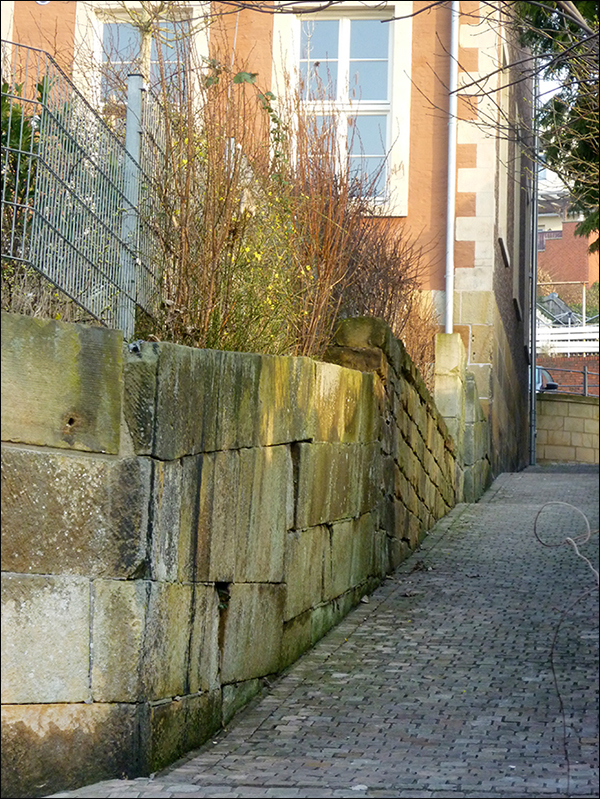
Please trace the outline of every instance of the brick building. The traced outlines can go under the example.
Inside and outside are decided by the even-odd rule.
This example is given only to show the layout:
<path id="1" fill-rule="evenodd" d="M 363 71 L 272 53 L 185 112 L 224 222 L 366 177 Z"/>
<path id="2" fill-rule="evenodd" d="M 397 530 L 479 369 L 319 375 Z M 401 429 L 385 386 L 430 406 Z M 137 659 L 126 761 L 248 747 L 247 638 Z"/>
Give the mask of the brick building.
<path id="1" fill-rule="evenodd" d="M 281 77 L 324 68 L 339 72 L 334 106 L 347 120 L 355 120 L 365 146 L 359 158 L 386 161 L 386 179 L 380 210 L 391 226 L 401 221 L 428 253 L 428 269 L 422 288 L 432 294 L 441 322 L 462 337 L 481 403 L 491 419 L 495 472 L 523 467 L 528 457 L 528 381 L 531 170 L 521 144 L 528 136 L 529 86 L 508 66 L 516 59 L 498 5 L 470 0 L 431 7 L 422 0 L 411 2 L 354 2 L 347 0 L 306 16 L 301 13 L 261 13 L 251 10 L 231 11 L 191 38 L 190 46 L 207 57 L 217 35 L 229 43 L 232 65 L 251 66 L 266 91 L 282 92 Z M 53 52 L 77 85 L 101 68 L 107 31 L 126 23 L 121 4 L 113 2 L 12 2 L 2 0 L 2 37 Z M 450 116 L 448 88 L 455 63 L 458 67 L 458 106 L 456 116 Z M 178 12 L 197 18 L 212 4 L 191 2 L 178 5 Z M 457 47 L 451 54 L 452 7 L 458 11 Z M 350 73 L 359 75 L 360 91 L 351 96 L 347 87 Z M 329 4 L 299 3 L 295 10 L 305 11 Z M 477 80 L 486 77 L 486 92 L 477 94 Z M 212 11 L 218 13 L 226 4 L 213 3 Z M 448 174 L 453 158 L 457 169 Z M 447 229 L 455 231 L 447 243 Z"/>

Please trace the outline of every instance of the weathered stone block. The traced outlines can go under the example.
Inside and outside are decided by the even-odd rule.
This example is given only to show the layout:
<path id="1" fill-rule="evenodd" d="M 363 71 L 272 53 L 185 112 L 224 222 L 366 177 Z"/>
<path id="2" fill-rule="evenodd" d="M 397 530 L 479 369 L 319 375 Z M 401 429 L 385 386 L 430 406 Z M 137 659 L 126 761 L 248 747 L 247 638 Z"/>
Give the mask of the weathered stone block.
<path id="1" fill-rule="evenodd" d="M 284 585 L 260 584 L 233 584 L 230 589 L 230 599 L 228 608 L 224 613 L 224 623 L 221 668 L 221 680 L 223 684 L 238 682 L 275 673 L 279 670 L 285 597 L 285 589 Z"/>
<path id="2" fill-rule="evenodd" d="M 222 722 L 225 727 L 230 722 L 234 715 L 246 705 L 260 692 L 261 688 L 260 680 L 257 678 L 243 682 L 223 686 L 222 695 Z"/>
<path id="3" fill-rule="evenodd" d="M 311 647 L 312 643 L 311 621 L 312 611 L 308 609 L 306 612 L 291 619 L 284 624 L 281 651 L 281 669 L 285 668 L 294 662 L 306 651 Z"/>
<path id="4" fill-rule="evenodd" d="M 237 582 L 282 582 L 283 573 L 286 532 L 293 527 L 293 472 L 290 448 L 282 446 L 240 450 L 240 473 L 235 554 L 235 573 Z"/>
<path id="5" fill-rule="evenodd" d="M 235 573 L 236 545 L 236 532 L 238 521 L 238 496 L 240 476 L 238 451 L 225 451 L 203 456 L 198 515 L 197 541 L 195 555 L 195 579 L 213 582 L 233 582 Z"/>
<path id="6" fill-rule="evenodd" d="M 376 560 L 375 545 L 375 522 L 373 514 L 366 514 L 353 522 L 355 529 L 353 552 L 352 573 L 352 585 L 356 586 L 362 583 L 374 573 Z"/>
<path id="7" fill-rule="evenodd" d="M 392 572 L 413 553 L 406 541 L 397 538 L 393 538 L 388 540 L 389 560 L 388 571 Z"/>
<path id="8" fill-rule="evenodd" d="M 215 691 L 207 694 L 184 696 L 172 702 L 155 705 L 149 708 L 149 750 L 147 770 L 153 772 L 163 769 L 188 752 L 204 743 L 221 725 L 221 691 Z"/>
<path id="9" fill-rule="evenodd" d="M 88 580 L 76 577 L 55 577 L 2 574 L 2 703 L 29 703 L 85 702 L 90 698 L 89 675 L 89 634 L 90 592 Z"/>
<path id="10" fill-rule="evenodd" d="M 548 445 L 563 446 L 571 446 L 571 435 L 568 431 L 560 430 L 549 430 L 548 433 L 548 439 L 547 441 Z"/>
<path id="11" fill-rule="evenodd" d="M 333 337 L 337 345 L 358 348 L 378 348 L 384 351 L 391 349 L 393 337 L 390 328 L 384 320 L 372 317 L 359 317 L 342 320 L 338 326 Z"/>
<path id="12" fill-rule="evenodd" d="M 123 409 L 125 418 L 133 444 L 135 453 L 139 455 L 148 455 L 152 454 L 153 443 L 157 385 L 158 380 L 157 373 L 160 348 L 158 343 L 146 342 L 138 342 L 135 347 L 135 351 L 126 350 L 124 361 L 123 380 L 124 378 Z"/>
<path id="13" fill-rule="evenodd" d="M 182 458 L 181 463 L 181 503 L 179 523 L 178 562 L 178 582 L 191 582 L 202 578 L 195 573 L 199 565 L 197 555 L 200 508 L 203 456 L 198 455 Z M 206 563 L 204 559 L 200 567 L 202 573 L 206 578 L 207 570 Z"/>
<path id="14" fill-rule="evenodd" d="M 331 527 L 331 556 L 325 576 L 324 591 L 324 600 L 331 600 L 343 594 L 352 587 L 356 525 L 354 519 L 335 523 Z"/>
<path id="15" fill-rule="evenodd" d="M 81 786 L 112 778 L 138 776 L 141 765 L 137 757 L 137 711 L 135 705 L 95 704 L 54 704 L 8 705 L 2 707 L 2 796 L 16 799 L 46 796 L 59 791 L 76 789 Z"/>
<path id="16" fill-rule="evenodd" d="M 373 389 L 373 375 L 365 374 L 328 363 L 316 362 L 313 401 L 315 420 L 315 441 L 340 442 L 370 442 L 376 437 L 378 429 L 378 410 L 376 406 Z"/>
<path id="17" fill-rule="evenodd" d="M 142 673 L 143 644 L 146 618 L 146 609 L 150 587 L 147 581 L 97 580 L 92 585 L 93 605 L 91 663 L 92 697 L 95 702 L 136 702 L 143 698 Z"/>
<path id="18" fill-rule="evenodd" d="M 2 570 L 23 573 L 66 573 L 90 576 L 130 577 L 144 567 L 146 555 L 147 520 L 150 489 L 150 462 L 141 458 L 116 460 L 17 448 L 9 445 L 2 445 L 2 509 L 1 513 L 2 555 Z"/>
<path id="19" fill-rule="evenodd" d="M 377 500 L 376 495 L 380 477 L 375 457 L 379 445 L 341 444 L 314 443 L 297 445 L 298 480 L 295 529 L 312 527 L 325 522 L 358 516 L 365 504 L 373 505 Z"/>
<path id="20" fill-rule="evenodd" d="M 151 575 L 153 580 L 164 581 L 174 581 L 178 580 L 179 562 L 179 541 L 182 489 L 182 465 L 180 461 L 171 462 L 153 461 L 152 503 L 153 507 L 152 523 Z"/>
<path id="21" fill-rule="evenodd" d="M 336 346 L 328 346 L 323 355 L 323 361 L 336 364 L 343 367 L 353 369 L 362 372 L 373 372 L 384 378 L 387 377 L 389 370 L 387 361 L 382 351 L 375 348 L 356 348 Z"/>
<path id="22" fill-rule="evenodd" d="M 143 683 L 145 695 L 150 701 L 185 694 L 189 671 L 188 657 L 192 624 L 192 586 L 166 583 L 150 583 L 143 647 Z"/>
<path id="23" fill-rule="evenodd" d="M 438 375 L 456 375 L 462 382 L 462 377 L 465 373 L 467 358 L 465 348 L 459 333 L 447 334 L 436 334 L 435 341 L 435 364 L 436 386 L 436 406 L 437 404 L 437 379 Z"/>
<path id="24" fill-rule="evenodd" d="M 284 581 L 286 585 L 286 598 L 284 612 L 284 622 L 308 609 L 322 602 L 324 583 L 324 573 L 329 547 L 329 533 L 326 527 L 318 526 L 310 529 L 299 531 L 292 531 L 287 534 Z"/>
<path id="25" fill-rule="evenodd" d="M 257 411 L 258 415 L 258 433 L 259 443 L 263 446 L 267 446 L 311 439 L 314 437 L 314 416 L 310 411 L 314 393 L 315 362 L 309 358 L 262 356 Z"/>
<path id="26" fill-rule="evenodd" d="M 564 430 L 571 432 L 583 432 L 585 428 L 584 422 L 585 422 L 584 418 L 580 417 L 566 417 L 564 421 Z"/>
<path id="27" fill-rule="evenodd" d="M 122 333 L 118 331 L 2 313 L 2 331 L 1 440 L 62 448 L 116 454 L 119 450 L 120 435 L 123 350 Z"/>
<path id="28" fill-rule="evenodd" d="M 359 586 L 330 602 L 313 609 L 311 613 L 311 630 L 312 646 L 318 641 L 331 629 L 336 626 L 359 601 L 366 591 L 366 586 Z"/>
<path id="29" fill-rule="evenodd" d="M 460 378 L 456 375 L 436 374 L 435 383 L 435 399 L 436 405 L 440 413 L 444 418 L 447 425 L 449 419 L 462 419 L 464 414 L 464 401 L 463 384 Z"/>
<path id="30" fill-rule="evenodd" d="M 257 415 L 261 359 L 259 355 L 200 350 L 171 344 L 161 344 L 158 363 L 157 402 L 153 454 L 163 460 L 174 460 L 185 455 L 217 450 L 253 446 L 258 443 Z M 173 406 L 177 406 L 177 413 L 173 413 Z"/>
<path id="31" fill-rule="evenodd" d="M 193 584 L 192 589 L 192 631 L 189 649 L 189 687 L 190 693 L 213 691 L 220 688 L 219 672 L 220 658 L 219 642 L 220 604 L 218 590 L 212 585 Z"/>

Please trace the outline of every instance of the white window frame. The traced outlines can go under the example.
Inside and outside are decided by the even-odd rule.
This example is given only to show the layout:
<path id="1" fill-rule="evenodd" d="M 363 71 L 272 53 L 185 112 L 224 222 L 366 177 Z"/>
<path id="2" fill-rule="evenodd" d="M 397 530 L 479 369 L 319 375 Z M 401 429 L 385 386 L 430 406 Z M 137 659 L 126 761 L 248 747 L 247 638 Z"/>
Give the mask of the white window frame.
<path id="1" fill-rule="evenodd" d="M 75 55 L 73 67 L 73 80 L 82 93 L 97 107 L 102 106 L 102 83 L 101 79 L 103 62 L 103 35 L 105 22 L 126 23 L 130 21 L 126 11 L 113 0 L 98 0 L 94 3 L 86 2 L 77 2 L 75 26 Z M 190 47 L 197 58 L 208 58 L 208 29 L 200 26 L 191 38 Z M 206 12 L 209 5 L 205 2 L 189 2 L 191 20 Z M 129 4 L 135 8 L 140 7 L 138 2 Z M 192 86 L 189 91 L 194 91 Z"/>
<path id="2" fill-rule="evenodd" d="M 338 101 L 330 103 L 305 101 L 307 109 L 318 114 L 327 114 L 327 110 L 335 110 L 346 117 L 364 114 L 388 114 L 387 133 L 388 151 L 386 196 L 380 200 L 381 212 L 390 216 L 406 216 L 408 212 L 408 176 L 410 133 L 410 109 L 411 87 L 410 73 L 412 52 L 412 18 L 388 22 L 391 28 L 388 58 L 388 98 L 386 102 L 353 100 L 341 101 L 341 94 L 348 76 L 341 71 L 338 77 Z M 272 91 L 277 96 L 283 96 L 286 84 L 286 75 L 299 82 L 301 19 L 310 19 L 311 16 L 284 13 L 274 15 L 273 36 L 273 60 Z M 349 48 L 349 20 L 354 19 L 390 19 L 396 16 L 409 16 L 412 12 L 412 2 L 344 2 L 314 15 L 315 19 L 339 19 L 342 23 L 341 43 Z M 344 125 L 339 133 L 342 152 L 346 152 L 346 131 Z M 349 51 L 337 54 L 348 65 Z M 308 10 L 311 3 L 298 4 L 298 10 Z"/>

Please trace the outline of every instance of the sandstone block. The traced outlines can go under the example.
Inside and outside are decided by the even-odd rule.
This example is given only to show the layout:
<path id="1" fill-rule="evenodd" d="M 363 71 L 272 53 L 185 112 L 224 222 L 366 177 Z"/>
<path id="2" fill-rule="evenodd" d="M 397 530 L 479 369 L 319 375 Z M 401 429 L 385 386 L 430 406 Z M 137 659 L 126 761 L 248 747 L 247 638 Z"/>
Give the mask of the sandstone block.
<path id="1" fill-rule="evenodd" d="M 378 429 L 378 413 L 374 396 L 373 384 L 374 380 L 373 375 L 365 374 L 328 363 L 316 362 L 313 399 L 315 440 L 331 442 L 370 442 L 376 437 Z"/>
<path id="2" fill-rule="evenodd" d="M 201 350 L 169 344 L 160 344 L 157 375 L 157 403 L 153 454 L 163 460 L 174 460 L 185 455 L 257 445 L 258 439 L 256 419 L 261 365 L 261 356 L 257 355 Z M 176 404 L 177 414 L 171 411 Z"/>
<path id="3" fill-rule="evenodd" d="M 189 671 L 188 657 L 192 622 L 192 586 L 166 583 L 150 583 L 143 646 L 143 661 L 142 674 L 144 694 L 150 701 L 185 694 Z"/>
<path id="4" fill-rule="evenodd" d="M 219 641 L 220 603 L 218 592 L 213 585 L 204 585 L 196 583 L 192 587 L 192 631 L 189 650 L 189 687 L 190 693 L 203 692 L 210 692 L 220 689 L 219 671 L 220 659 Z"/>
<path id="5" fill-rule="evenodd" d="M 260 692 L 261 688 L 260 682 L 257 678 L 243 682 L 223 686 L 222 695 L 222 722 L 225 727 L 228 724 L 236 713 L 240 710 Z"/>
<path id="6" fill-rule="evenodd" d="M 136 702 L 143 698 L 142 674 L 143 660 L 143 646 L 147 604 L 150 584 L 144 581 L 96 580 L 93 585 L 92 658 L 92 695 L 95 702 Z"/>
<path id="7" fill-rule="evenodd" d="M 275 446 L 240 450 L 240 472 L 235 553 L 235 573 L 237 582 L 282 582 L 283 573 L 286 532 L 293 527 L 293 470 L 290 449 L 284 446 Z"/>
<path id="8" fill-rule="evenodd" d="M 10 314 L 2 312 L 2 335 L 1 436 L 3 441 L 19 442 L 43 446 L 116 454 L 119 449 L 120 436 L 123 348 L 122 335 L 119 331 Z"/>
<path id="9" fill-rule="evenodd" d="M 225 684 L 247 680 L 275 673 L 279 670 L 285 597 L 285 589 L 284 585 L 260 584 L 233 584 L 230 589 L 230 602 L 224 616 L 223 640 L 221 666 L 221 682 Z"/>
<path id="10" fill-rule="evenodd" d="M 374 504 L 380 477 L 375 456 L 378 445 L 314 443 L 297 445 L 298 480 L 295 529 L 303 529 L 331 521 L 358 516 L 365 504 Z"/>
<path id="11" fill-rule="evenodd" d="M 76 577 L 55 577 L 2 574 L 2 702 L 14 704 L 35 703 L 84 702 L 89 700 L 90 589 L 88 580 Z"/>
<path id="12" fill-rule="evenodd" d="M 202 578 L 195 574 L 199 565 L 197 553 L 199 531 L 200 505 L 203 459 L 202 454 L 183 458 L 181 462 L 181 503 L 179 523 L 178 560 L 178 582 L 191 582 Z M 208 570 L 204 559 L 199 572 L 206 577 Z"/>
<path id="13" fill-rule="evenodd" d="M 146 770 L 153 772 L 163 769 L 191 750 L 199 747 L 221 727 L 221 691 L 214 691 L 210 693 L 184 696 L 175 701 L 150 706 L 148 714 L 149 718 L 149 752 Z"/>
<path id="14" fill-rule="evenodd" d="M 371 317 L 358 317 L 343 320 L 338 326 L 334 334 L 334 341 L 340 346 L 354 347 L 359 349 L 375 347 L 384 350 L 391 349 L 393 336 L 389 327 L 382 319 Z"/>
<path id="15" fill-rule="evenodd" d="M 234 581 L 236 552 L 236 532 L 238 521 L 238 495 L 240 480 L 240 454 L 235 450 L 215 453 L 203 456 L 198 513 L 197 541 L 195 555 L 195 580 L 229 582 Z"/>
<path id="16" fill-rule="evenodd" d="M 307 610 L 306 612 L 295 617 L 284 623 L 281 650 L 281 668 L 283 669 L 295 662 L 301 655 L 311 647 L 312 643 L 311 620 L 312 610 Z"/>
<path id="17" fill-rule="evenodd" d="M 136 705 L 95 704 L 43 704 L 2 706 L 2 796 L 27 799 L 31 797 L 47 796 L 59 791 L 70 790 L 99 781 L 126 776 L 134 777 L 139 774 L 140 762 L 136 756 L 137 726 Z"/>
<path id="18" fill-rule="evenodd" d="M 143 568 L 146 556 L 147 521 L 150 487 L 151 463 L 141 458 L 117 460 L 18 448 L 2 445 L 2 570 L 21 573 L 76 574 L 89 576 L 130 577 Z"/>
<path id="19" fill-rule="evenodd" d="M 324 580 L 324 571 L 327 562 L 326 558 L 329 554 L 329 533 L 326 527 L 318 526 L 310 529 L 299 531 L 292 531 L 287 534 L 284 581 L 286 585 L 286 596 L 283 620 L 287 621 L 321 602 L 323 596 Z"/>
<path id="20" fill-rule="evenodd" d="M 123 409 L 125 418 L 133 443 L 135 453 L 139 455 L 151 455 L 153 450 L 154 426 L 156 403 L 157 381 L 157 372 L 160 347 L 159 343 L 139 342 L 134 352 L 126 350 L 124 361 L 124 395 Z"/>
<path id="21" fill-rule="evenodd" d="M 377 559 L 375 548 L 376 543 L 374 518 L 372 514 L 366 514 L 353 522 L 355 529 L 353 552 L 352 571 L 352 585 L 356 586 L 362 583 L 375 573 L 375 566 Z"/>
<path id="22" fill-rule="evenodd" d="M 331 527 L 331 556 L 328 569 L 325 576 L 324 595 L 324 600 L 331 600 L 343 594 L 352 587 L 353 575 L 353 567 L 356 530 L 355 520 L 348 520 L 335 523 Z"/>
<path id="23" fill-rule="evenodd" d="M 311 439 L 314 435 L 314 415 L 310 412 L 314 390 L 315 363 L 311 359 L 302 357 L 285 357 L 263 356 L 261 365 L 257 412 L 258 416 L 258 437 L 260 445 L 267 446 Z"/>
<path id="24" fill-rule="evenodd" d="M 180 461 L 170 462 L 154 461 L 153 466 L 152 501 L 153 507 L 151 570 L 152 579 L 160 581 L 174 581 L 178 580 L 179 564 L 179 539 L 182 492 L 182 465 Z"/>

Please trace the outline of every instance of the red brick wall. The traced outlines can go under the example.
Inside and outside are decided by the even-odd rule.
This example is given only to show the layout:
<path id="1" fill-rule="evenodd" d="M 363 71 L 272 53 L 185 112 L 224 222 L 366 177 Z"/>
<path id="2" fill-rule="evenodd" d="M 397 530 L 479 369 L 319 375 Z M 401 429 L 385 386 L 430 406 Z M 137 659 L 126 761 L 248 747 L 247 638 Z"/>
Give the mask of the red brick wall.
<path id="1" fill-rule="evenodd" d="M 574 236 L 574 231 L 578 223 L 574 221 L 563 223 L 562 232 L 562 238 L 545 238 L 545 249 L 538 252 L 538 268 L 547 272 L 558 281 L 586 281 L 589 287 L 598 277 L 597 257 L 590 259 L 588 252 L 589 242 L 586 238 Z"/>
<path id="2" fill-rule="evenodd" d="M 560 392 L 583 394 L 583 374 L 575 372 L 569 372 L 557 371 L 557 369 L 570 369 L 582 371 L 585 365 L 589 372 L 595 373 L 588 376 L 588 395 L 599 396 L 599 355 L 593 355 L 551 356 L 539 354 L 537 358 L 537 365 L 547 368 L 558 385 Z"/>

